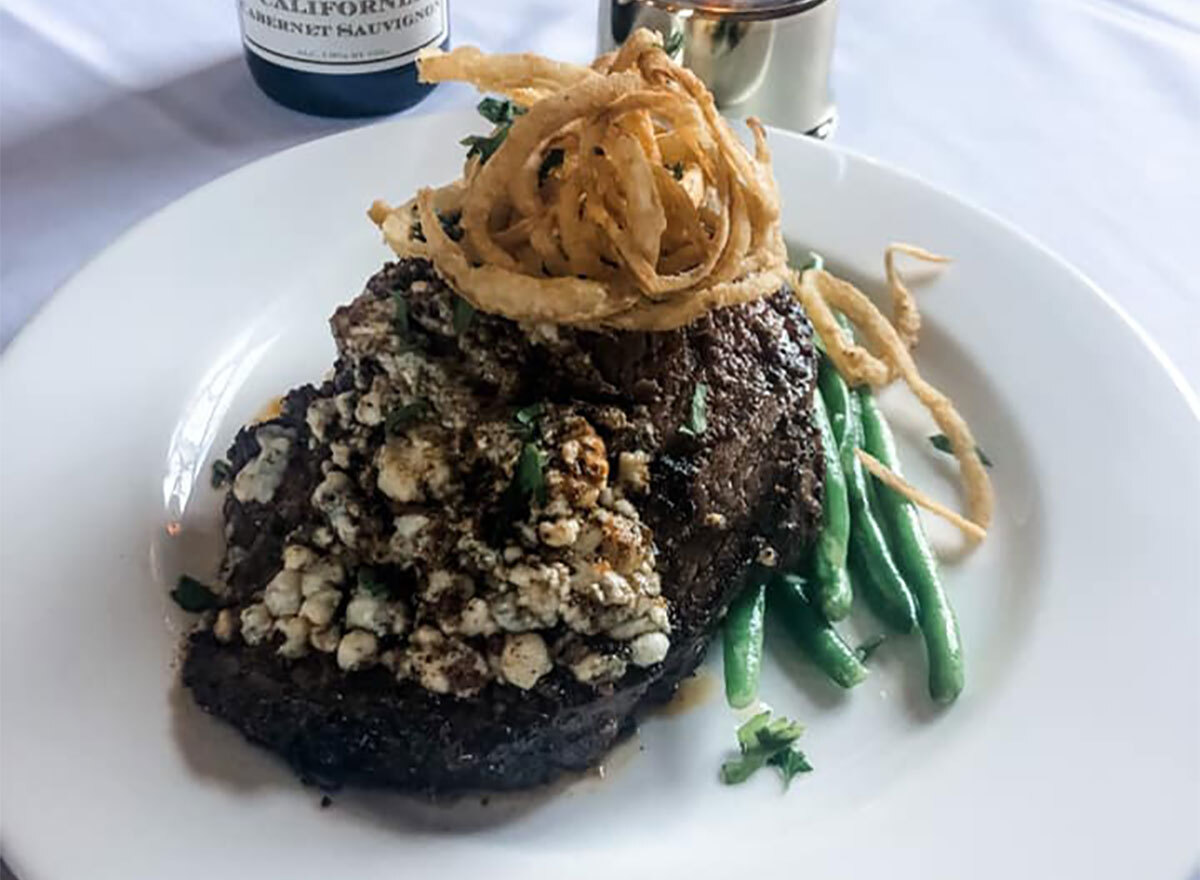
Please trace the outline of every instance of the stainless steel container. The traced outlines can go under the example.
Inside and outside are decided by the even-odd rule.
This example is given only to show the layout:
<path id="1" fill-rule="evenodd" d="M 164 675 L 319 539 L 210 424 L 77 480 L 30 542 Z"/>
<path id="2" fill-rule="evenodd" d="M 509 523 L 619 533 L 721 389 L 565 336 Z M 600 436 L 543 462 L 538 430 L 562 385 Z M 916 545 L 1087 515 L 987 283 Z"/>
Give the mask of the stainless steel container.
<path id="1" fill-rule="evenodd" d="M 598 49 L 603 53 L 620 45 L 639 26 L 659 32 L 673 58 L 695 72 L 712 91 L 721 110 L 732 117 L 757 116 L 767 123 L 823 138 L 832 134 L 837 115 L 830 93 L 829 82 L 838 0 L 600 0 Z"/>

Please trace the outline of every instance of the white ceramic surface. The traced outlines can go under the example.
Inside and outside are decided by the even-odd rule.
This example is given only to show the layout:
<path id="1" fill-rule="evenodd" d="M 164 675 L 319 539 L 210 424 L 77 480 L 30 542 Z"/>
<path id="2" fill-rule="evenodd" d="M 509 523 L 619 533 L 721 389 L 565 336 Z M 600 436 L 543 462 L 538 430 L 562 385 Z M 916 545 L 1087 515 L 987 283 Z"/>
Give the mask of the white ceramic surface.
<path id="1" fill-rule="evenodd" d="M 334 354 L 324 320 L 388 256 L 363 213 L 374 196 L 397 198 L 457 172 L 457 139 L 479 122 L 462 114 L 401 121 L 321 140 L 247 167 L 193 193 L 134 229 L 77 275 L 5 353 L 0 371 L 0 827 L 4 856 L 22 879 L 272 877 L 512 876 L 533 870 L 570 877 L 721 875 L 761 868 L 807 877 L 1180 877 L 1197 864 L 1200 790 L 1200 539 L 1195 502 L 1200 486 L 1200 423 L 1196 401 L 1098 289 L 1015 230 L 913 179 L 827 145 L 773 133 L 789 241 L 820 250 L 835 268 L 877 284 L 884 244 L 902 238 L 954 255 L 956 262 L 919 289 L 927 320 L 918 360 L 959 402 L 995 463 L 998 521 L 982 550 L 945 568 L 968 648 L 969 687 L 951 711 L 934 712 L 925 698 L 919 643 L 884 645 L 870 681 L 848 696 L 833 692 L 774 639 L 762 695 L 774 707 L 809 724 L 803 744 L 816 768 L 783 795 L 770 773 L 732 790 L 715 781 L 738 718 L 723 706 L 712 663 L 707 699 L 685 712 L 652 716 L 604 774 L 531 795 L 432 808 L 390 795 L 341 794 L 327 810 L 277 762 L 194 709 L 174 685 L 173 654 L 185 620 L 165 596 L 180 571 L 209 575 L 219 551 L 217 497 L 207 484 L 208 463 L 265 401 L 290 386 L 320 377 Z M 921 440 L 929 428 L 901 392 L 886 397 L 913 478 L 951 493 L 951 471 Z M 867 618 L 854 620 L 859 635 L 876 630 Z"/>

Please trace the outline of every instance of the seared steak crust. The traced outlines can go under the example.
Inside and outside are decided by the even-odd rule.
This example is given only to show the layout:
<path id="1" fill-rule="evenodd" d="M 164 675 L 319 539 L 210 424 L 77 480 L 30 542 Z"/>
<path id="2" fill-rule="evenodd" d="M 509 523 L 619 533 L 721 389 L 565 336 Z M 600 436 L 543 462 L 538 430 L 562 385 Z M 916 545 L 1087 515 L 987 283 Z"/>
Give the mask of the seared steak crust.
<path id="1" fill-rule="evenodd" d="M 315 525 L 309 498 L 322 477 L 320 455 L 309 447 L 305 411 L 315 397 L 354 387 L 356 377 L 347 349 L 357 315 L 374 298 L 407 297 L 410 326 L 429 358 L 439 360 L 501 411 L 541 400 L 569 405 L 586 415 L 602 436 L 613 463 L 622 450 L 651 452 L 651 490 L 640 511 L 655 537 L 663 594 L 672 606 L 671 646 L 665 660 L 596 690 L 557 667 L 528 691 L 493 681 L 474 697 L 436 694 L 381 667 L 346 674 L 320 654 L 285 660 L 268 644 L 221 643 L 209 629 L 191 635 L 182 676 L 200 706 L 236 726 L 247 738 L 280 754 L 305 778 L 327 786 L 349 783 L 433 794 L 525 788 L 598 763 L 616 740 L 632 729 L 638 709 L 666 700 L 698 663 L 729 602 L 757 558 L 775 553 L 783 564 L 800 554 L 819 522 L 821 473 L 818 439 L 809 415 L 816 375 L 811 329 L 799 305 L 786 290 L 758 303 L 716 311 L 682 329 L 660 333 L 582 331 L 568 328 L 523 328 L 503 318 L 476 313 L 464 333 L 446 332 L 447 304 L 454 298 L 425 261 L 407 260 L 388 265 L 369 281 L 365 295 L 337 311 L 332 322 L 342 356 L 324 387 L 302 387 L 288 394 L 276 423 L 297 436 L 280 488 L 269 505 L 227 496 L 227 579 L 232 597 L 243 601 L 273 577 L 287 536 Z M 679 429 L 687 423 L 698 382 L 707 386 L 707 429 L 697 437 Z M 243 428 L 228 453 L 236 472 L 260 451 L 253 433 Z"/>

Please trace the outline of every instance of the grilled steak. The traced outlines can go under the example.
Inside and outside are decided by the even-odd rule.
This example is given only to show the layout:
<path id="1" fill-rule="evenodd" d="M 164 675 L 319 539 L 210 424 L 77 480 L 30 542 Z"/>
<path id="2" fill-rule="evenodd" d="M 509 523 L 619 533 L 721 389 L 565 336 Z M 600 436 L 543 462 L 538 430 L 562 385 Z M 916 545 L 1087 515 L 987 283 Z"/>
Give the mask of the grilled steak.
<path id="1" fill-rule="evenodd" d="M 802 551 L 820 517 L 819 441 L 809 419 L 815 355 L 808 320 L 787 291 L 753 304 L 715 311 L 684 329 L 661 333 L 584 331 L 561 327 L 523 327 L 500 317 L 472 313 L 421 260 L 406 260 L 386 266 L 332 321 L 340 358 L 326 382 L 288 393 L 279 418 L 242 429 L 228 453 L 235 480 L 227 499 L 226 611 L 190 636 L 182 676 L 199 705 L 286 759 L 305 778 L 327 786 L 349 783 L 427 793 L 524 788 L 594 765 L 634 724 L 638 710 L 667 699 L 698 663 L 729 601 L 756 560 L 787 562 Z M 532 605 L 530 572 L 569 572 L 549 613 Z"/>

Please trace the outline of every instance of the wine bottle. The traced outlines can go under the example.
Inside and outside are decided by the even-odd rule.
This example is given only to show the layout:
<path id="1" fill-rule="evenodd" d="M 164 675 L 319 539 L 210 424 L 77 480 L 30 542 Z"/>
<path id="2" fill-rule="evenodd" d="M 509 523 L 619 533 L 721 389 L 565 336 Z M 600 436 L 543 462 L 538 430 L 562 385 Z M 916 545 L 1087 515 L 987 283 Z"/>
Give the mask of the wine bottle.
<path id="1" fill-rule="evenodd" d="M 246 59 L 256 83 L 267 95 L 285 106 L 314 115 L 348 117 L 378 115 L 402 110 L 422 100 L 433 87 L 418 82 L 415 60 L 421 49 L 449 46 L 449 0 L 237 0 Z"/>

